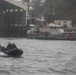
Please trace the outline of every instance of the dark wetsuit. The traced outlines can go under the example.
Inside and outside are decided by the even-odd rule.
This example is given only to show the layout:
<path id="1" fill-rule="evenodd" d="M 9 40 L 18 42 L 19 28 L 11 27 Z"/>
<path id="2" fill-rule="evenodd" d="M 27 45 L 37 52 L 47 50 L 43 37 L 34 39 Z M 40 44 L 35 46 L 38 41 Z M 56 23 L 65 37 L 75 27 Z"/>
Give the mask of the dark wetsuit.
<path id="1" fill-rule="evenodd" d="M 12 44 L 12 48 L 17 48 L 15 44 Z"/>
<path id="2" fill-rule="evenodd" d="M 8 44 L 6 48 L 6 49 L 10 50 L 8 49 L 12 49 L 12 45 L 10 44 Z"/>

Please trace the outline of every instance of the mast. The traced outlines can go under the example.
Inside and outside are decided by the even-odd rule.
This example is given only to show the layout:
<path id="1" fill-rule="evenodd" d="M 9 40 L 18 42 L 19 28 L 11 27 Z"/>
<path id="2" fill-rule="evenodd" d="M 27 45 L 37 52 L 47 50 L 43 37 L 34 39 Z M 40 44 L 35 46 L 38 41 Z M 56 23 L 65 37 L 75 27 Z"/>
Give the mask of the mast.
<path id="1" fill-rule="evenodd" d="M 55 16 L 55 12 L 53 7 L 53 22 L 54 24 Z"/>
<path id="2" fill-rule="evenodd" d="M 53 13 L 52 11 L 53 18 L 53 22 L 54 24 L 55 17 L 55 13 L 54 2 L 53 5 Z"/>

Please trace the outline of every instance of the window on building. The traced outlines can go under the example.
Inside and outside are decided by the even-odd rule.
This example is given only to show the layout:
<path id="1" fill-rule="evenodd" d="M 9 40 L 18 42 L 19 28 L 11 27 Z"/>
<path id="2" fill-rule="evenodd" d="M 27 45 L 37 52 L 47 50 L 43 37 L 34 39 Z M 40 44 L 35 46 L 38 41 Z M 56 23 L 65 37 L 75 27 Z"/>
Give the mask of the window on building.
<path id="1" fill-rule="evenodd" d="M 2 12 L 5 13 L 5 11 Z"/>
<path id="2" fill-rule="evenodd" d="M 6 12 L 8 12 L 8 9 L 6 9 Z"/>
<path id="3" fill-rule="evenodd" d="M 20 9 L 20 12 L 23 12 L 23 9 Z"/>
<path id="4" fill-rule="evenodd" d="M 15 12 L 18 12 L 18 9 L 15 9 Z"/>
<path id="5" fill-rule="evenodd" d="M 18 24 L 13 25 L 16 26 L 18 26 Z"/>
<path id="6" fill-rule="evenodd" d="M 63 23 L 63 27 L 67 27 L 67 21 L 64 21 Z"/>
<path id="7" fill-rule="evenodd" d="M 10 9 L 10 12 L 13 12 L 13 9 Z"/>

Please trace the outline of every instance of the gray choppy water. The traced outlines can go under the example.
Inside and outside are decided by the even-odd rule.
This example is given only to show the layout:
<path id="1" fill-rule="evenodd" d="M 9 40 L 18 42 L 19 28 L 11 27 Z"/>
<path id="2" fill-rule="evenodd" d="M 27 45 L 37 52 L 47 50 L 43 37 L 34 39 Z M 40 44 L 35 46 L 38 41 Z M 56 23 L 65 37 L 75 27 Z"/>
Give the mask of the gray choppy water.
<path id="1" fill-rule="evenodd" d="M 18 47 L 24 50 L 24 53 L 22 57 L 20 58 L 15 58 L 9 57 L 11 58 L 5 57 L 0 56 L 0 75 L 76 75 L 76 41 L 60 41 L 52 40 L 54 41 L 50 40 L 38 40 L 22 39 L 8 38 L 4 39 L 0 38 L 0 43 L 4 46 L 6 46 L 10 40 L 10 42 L 15 42 Z"/>

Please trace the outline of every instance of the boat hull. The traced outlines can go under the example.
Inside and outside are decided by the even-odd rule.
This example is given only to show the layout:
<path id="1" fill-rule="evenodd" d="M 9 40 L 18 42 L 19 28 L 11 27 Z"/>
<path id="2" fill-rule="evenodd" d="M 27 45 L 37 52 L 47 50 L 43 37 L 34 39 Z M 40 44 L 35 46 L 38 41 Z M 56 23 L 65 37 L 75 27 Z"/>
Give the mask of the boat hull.
<path id="1" fill-rule="evenodd" d="M 11 57 L 18 57 L 22 55 L 23 54 L 23 50 L 15 48 L 14 49 L 6 50 L 4 53 Z"/>
<path id="2" fill-rule="evenodd" d="M 72 34 L 68 33 L 64 33 L 62 34 L 51 34 L 47 36 L 43 35 L 39 35 L 34 38 L 38 39 L 49 40 L 76 40 L 76 33 L 70 33 Z"/>

